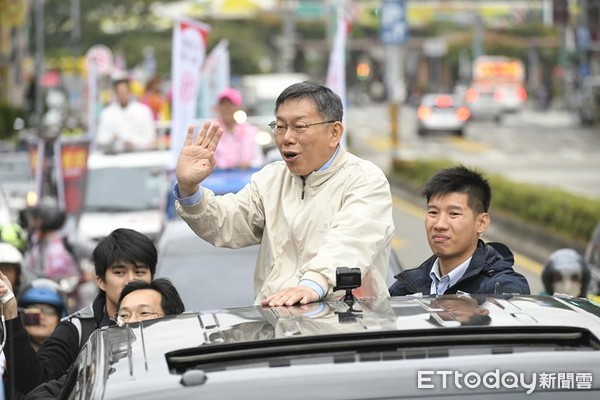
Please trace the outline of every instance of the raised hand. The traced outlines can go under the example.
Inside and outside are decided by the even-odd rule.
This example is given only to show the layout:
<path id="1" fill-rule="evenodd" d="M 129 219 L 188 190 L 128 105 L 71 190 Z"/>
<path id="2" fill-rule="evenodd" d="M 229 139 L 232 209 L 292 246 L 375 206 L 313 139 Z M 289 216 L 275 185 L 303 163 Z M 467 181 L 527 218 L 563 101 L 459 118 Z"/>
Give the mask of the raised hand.
<path id="1" fill-rule="evenodd" d="M 18 314 L 16 297 L 12 296 L 13 297 L 4 304 L 2 309 L 6 320 L 9 320 L 17 318 Z M 0 298 L 1 298 L 8 294 L 12 293 L 13 289 L 10 281 L 7 276 L 0 272 Z"/>
<path id="2" fill-rule="evenodd" d="M 198 190 L 198 185 L 212 173 L 215 163 L 215 150 L 223 133 L 222 129 L 218 123 L 213 121 L 207 121 L 204 124 L 197 138 L 193 141 L 193 135 L 194 127 L 190 125 L 182 149 L 179 155 L 176 170 L 176 174 L 180 196 L 186 197 L 194 193 Z"/>

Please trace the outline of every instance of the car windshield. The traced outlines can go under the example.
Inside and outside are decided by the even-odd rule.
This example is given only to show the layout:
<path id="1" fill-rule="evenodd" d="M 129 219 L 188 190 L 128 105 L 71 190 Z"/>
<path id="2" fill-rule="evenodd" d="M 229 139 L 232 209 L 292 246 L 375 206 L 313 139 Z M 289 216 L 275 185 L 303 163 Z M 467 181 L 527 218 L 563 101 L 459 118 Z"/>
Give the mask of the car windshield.
<path id="1" fill-rule="evenodd" d="M 161 202 L 161 176 L 156 167 L 150 166 L 143 167 L 109 168 L 93 169 L 89 171 L 88 184 L 86 190 L 84 209 L 86 211 L 130 211 L 150 209 L 157 209 Z"/>

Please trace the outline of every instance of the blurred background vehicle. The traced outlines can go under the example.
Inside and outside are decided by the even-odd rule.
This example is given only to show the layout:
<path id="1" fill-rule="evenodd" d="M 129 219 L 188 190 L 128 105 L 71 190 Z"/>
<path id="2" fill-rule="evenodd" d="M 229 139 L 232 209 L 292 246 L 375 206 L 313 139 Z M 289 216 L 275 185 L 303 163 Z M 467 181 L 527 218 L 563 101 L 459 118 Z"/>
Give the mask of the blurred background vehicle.
<path id="1" fill-rule="evenodd" d="M 499 99 L 499 93 L 494 85 L 474 84 L 468 88 L 465 94 L 465 100 L 471 112 L 471 117 L 478 120 L 491 119 L 496 122 L 500 122 L 502 118 L 503 109 Z"/>
<path id="2" fill-rule="evenodd" d="M 121 227 L 137 230 L 157 243 L 164 228 L 166 217 L 165 211 L 168 188 L 167 169 L 171 154 L 167 151 L 144 151 L 116 154 L 92 153 L 88 160 L 88 174 L 83 206 L 77 227 L 77 242 L 90 242 L 95 243 L 115 229 Z"/>
<path id="3" fill-rule="evenodd" d="M 438 93 L 439 94 L 428 94 L 423 96 L 417 110 L 418 122 L 418 135 L 423 136 L 430 132 L 451 132 L 456 135 L 463 136 L 468 121 L 470 117 L 470 110 L 462 102 L 459 97 L 455 95 Z"/>
<path id="4" fill-rule="evenodd" d="M 202 182 L 202 186 L 212 190 L 216 195 L 220 195 L 228 193 L 235 193 L 242 189 L 246 184 L 250 183 L 252 175 L 260 169 L 256 168 L 250 168 L 248 169 L 238 169 L 222 170 L 216 169 Z"/>
<path id="5" fill-rule="evenodd" d="M 267 125 L 275 119 L 274 113 L 276 100 L 282 90 L 294 83 L 310 80 L 310 76 L 303 73 L 271 73 L 267 74 L 255 74 L 242 76 L 240 80 L 240 90 L 242 97 L 243 107 L 247 112 L 247 118 L 246 122 L 255 125 L 258 129 L 256 140 L 262 146 L 266 162 L 281 159 L 274 140 Z"/>
<path id="6" fill-rule="evenodd" d="M 501 106 L 502 112 L 507 113 L 518 112 L 527 98 L 527 93 L 525 87 L 525 66 L 521 60 L 513 57 L 501 56 L 484 55 L 478 57 L 473 61 L 472 80 L 474 85 L 482 85 L 489 88 L 493 88 L 494 92 L 494 98 Z"/>
<path id="7" fill-rule="evenodd" d="M 8 199 L 8 204 L 14 218 L 21 209 L 22 210 L 31 205 L 35 202 L 35 181 L 30 162 L 29 153 L 24 151 L 17 152 L 9 152 L 0 154 L 0 187 L 5 193 Z"/>

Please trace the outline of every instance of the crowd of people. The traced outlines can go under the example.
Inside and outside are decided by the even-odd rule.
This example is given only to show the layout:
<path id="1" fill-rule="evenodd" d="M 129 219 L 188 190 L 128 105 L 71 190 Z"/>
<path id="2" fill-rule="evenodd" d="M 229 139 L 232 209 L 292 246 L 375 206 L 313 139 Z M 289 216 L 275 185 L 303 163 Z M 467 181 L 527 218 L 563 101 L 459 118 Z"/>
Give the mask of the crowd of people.
<path id="1" fill-rule="evenodd" d="M 396 282 L 388 288 L 386 276 L 394 231 L 392 197 L 387 177 L 377 166 L 348 152 L 340 143 L 344 130 L 341 98 L 324 85 L 306 81 L 286 87 L 275 102 L 275 120 L 270 125 L 283 160 L 264 166 L 240 192 L 218 197 L 201 183 L 217 168 L 232 168 L 230 162 L 239 161 L 242 168 L 251 166 L 254 159 L 250 146 L 253 130 L 230 119 L 241 104 L 239 93 L 230 88 L 219 96 L 220 121 L 205 122 L 196 136 L 190 126 L 178 159 L 174 192 L 177 213 L 199 237 L 215 246 L 237 248 L 260 245 L 254 281 L 255 304 L 265 307 L 304 305 L 339 296 L 336 286 L 336 267 L 349 265 L 361 269 L 361 297 L 461 294 L 479 295 L 530 294 L 527 278 L 514 270 L 514 256 L 506 245 L 481 240 L 490 224 L 491 187 L 481 172 L 461 165 L 441 170 L 429 179 L 422 193 L 428 205 L 425 217 L 426 238 L 433 254 L 419 266 L 396 275 Z M 145 235 L 127 228 L 118 228 L 97 243 L 92 254 L 98 293 L 93 302 L 74 312 L 64 279 L 82 280 L 82 274 L 75 257 L 60 232 L 65 216 L 60 210 L 40 207 L 28 213 L 26 230 L 5 226 L 0 232 L 0 300 L 5 321 L 3 359 L 0 366 L 11 385 L 10 398 L 59 394 L 64 382 L 73 377 L 73 365 L 81 348 L 95 329 L 113 325 L 118 326 L 184 312 L 185 307 L 177 290 L 167 278 L 155 278 L 158 256 L 154 243 Z M 585 296 L 589 273 L 580 255 L 569 249 L 562 249 L 551 255 L 542 277 L 547 293 Z M 436 303 L 440 308 L 468 307 L 470 316 L 461 323 L 490 319 L 476 299 L 447 304 L 442 297 Z M 126 150 L 133 142 L 115 127 L 102 132 L 108 143 L 118 143 Z M 220 154 L 221 141 L 228 146 L 248 145 L 232 160 Z M 114 106 L 115 113 L 124 113 L 131 104 L 122 102 Z M 114 88 L 125 97 L 128 87 L 121 81 Z"/>

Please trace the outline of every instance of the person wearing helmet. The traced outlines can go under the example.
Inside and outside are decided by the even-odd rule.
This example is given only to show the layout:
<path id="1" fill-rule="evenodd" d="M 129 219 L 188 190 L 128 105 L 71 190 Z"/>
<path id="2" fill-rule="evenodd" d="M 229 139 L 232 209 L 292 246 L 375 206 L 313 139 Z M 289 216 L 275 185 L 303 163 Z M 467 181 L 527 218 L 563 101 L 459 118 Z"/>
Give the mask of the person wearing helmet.
<path id="1" fill-rule="evenodd" d="M 24 253 L 26 249 L 26 234 L 23 228 L 19 224 L 15 223 L 6 223 L 0 227 L 0 242 L 7 243 L 12 245 L 17 248 L 20 252 Z"/>
<path id="2" fill-rule="evenodd" d="M 31 230 L 31 245 L 26 254 L 26 267 L 30 273 L 36 277 L 42 277 L 49 278 L 57 282 L 64 282 L 68 288 L 67 292 L 72 292 L 81 279 L 81 272 L 76 258 L 68 248 L 64 234 L 61 230 L 66 220 L 66 213 L 55 204 L 42 204 L 31 209 L 29 215 L 30 219 L 29 223 Z"/>
<path id="3" fill-rule="evenodd" d="M 18 298 L 18 305 L 21 309 L 24 324 L 31 341 L 33 348 L 38 351 L 44 340 L 50 336 L 62 318 L 67 317 L 67 308 L 66 297 L 56 282 L 45 278 L 40 278 L 31 282 L 21 293 Z"/>
<path id="4" fill-rule="evenodd" d="M 0 242 L 0 272 L 7 276 L 14 290 L 15 295 L 18 295 L 22 279 L 22 274 L 23 256 L 17 248 L 10 244 Z"/>
<path id="5" fill-rule="evenodd" d="M 590 279 L 590 272 L 588 267 L 579 253 L 573 249 L 563 248 L 552 253 L 544 266 L 542 274 L 542 280 L 545 290 L 542 294 L 552 295 L 556 293 L 566 294 L 575 297 L 585 297 Z"/>

